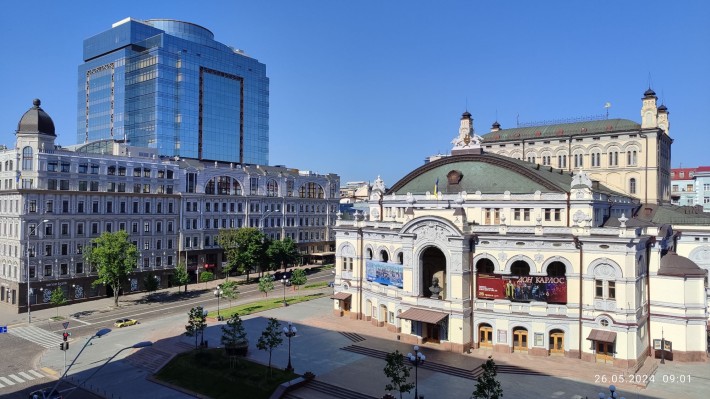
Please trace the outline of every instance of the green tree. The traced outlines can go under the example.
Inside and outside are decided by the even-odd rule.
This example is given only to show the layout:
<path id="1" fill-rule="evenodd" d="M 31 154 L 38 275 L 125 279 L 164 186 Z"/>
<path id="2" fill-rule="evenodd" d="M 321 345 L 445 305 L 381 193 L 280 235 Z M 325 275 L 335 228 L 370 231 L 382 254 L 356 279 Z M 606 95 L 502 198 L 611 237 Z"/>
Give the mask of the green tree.
<path id="1" fill-rule="evenodd" d="M 150 293 L 156 291 L 159 287 L 159 281 L 157 277 L 154 275 L 150 274 L 145 276 L 143 280 L 144 289 L 148 292 Z"/>
<path id="2" fill-rule="evenodd" d="M 175 285 L 180 286 L 184 286 L 187 293 L 187 287 L 189 280 L 189 275 L 187 270 L 186 263 L 180 260 L 174 270 L 173 279 Z"/>
<path id="3" fill-rule="evenodd" d="M 272 275 L 265 275 L 259 279 L 259 291 L 263 292 L 268 298 L 268 292 L 273 290 L 274 288 L 274 280 Z"/>
<path id="4" fill-rule="evenodd" d="M 186 330 L 185 335 L 192 337 L 193 336 L 195 337 L 195 341 L 196 349 L 198 346 L 197 339 L 198 333 L 202 333 L 206 327 L 206 316 L 202 307 L 198 306 L 191 309 L 188 313 L 188 324 L 185 326 Z"/>
<path id="5" fill-rule="evenodd" d="M 247 334 L 242 321 L 238 314 L 234 312 L 225 325 L 221 327 L 222 332 L 221 343 L 226 349 L 229 355 L 239 355 L 243 356 L 246 355 L 246 348 L 248 344 Z"/>
<path id="6" fill-rule="evenodd" d="M 92 283 L 93 285 L 104 284 L 113 290 L 114 300 L 114 305 L 118 306 L 118 298 L 121 286 L 128 282 L 128 276 L 136 267 L 139 254 L 136 246 L 131 243 L 127 232 L 123 230 L 111 233 L 107 232 L 102 233 L 99 237 L 92 240 L 92 245 L 85 247 L 84 260 L 94 267 L 97 273 L 97 279 Z"/>
<path id="7" fill-rule="evenodd" d="M 288 265 L 292 265 L 298 262 L 300 255 L 296 243 L 291 238 L 287 237 L 282 240 L 271 241 L 267 250 L 267 254 L 275 269 L 281 268 L 285 271 Z"/>
<path id="8" fill-rule="evenodd" d="M 297 286 L 304 285 L 307 281 L 306 273 L 305 270 L 301 269 L 296 269 L 292 271 L 291 282 L 293 285 L 295 290 Z"/>
<path id="9" fill-rule="evenodd" d="M 219 286 L 222 291 L 222 297 L 228 298 L 230 305 L 231 309 L 232 300 L 238 299 L 239 292 L 237 283 L 234 281 L 226 281 Z"/>
<path id="10" fill-rule="evenodd" d="M 224 249 L 228 266 L 222 269 L 230 272 L 234 267 L 241 274 L 246 274 L 246 280 L 249 281 L 249 274 L 255 265 L 259 265 L 263 256 L 263 250 L 264 235 L 258 228 L 242 228 L 238 229 L 221 229 L 217 238 L 218 244 Z"/>
<path id="11" fill-rule="evenodd" d="M 407 381 L 410 376 L 411 366 L 406 366 L 404 355 L 397 350 L 394 352 L 386 354 L 386 365 L 384 369 L 385 376 L 390 379 L 391 383 L 388 383 L 385 388 L 388 391 L 394 391 L 399 392 L 400 399 L 402 399 L 402 394 L 405 392 L 409 393 L 414 387 L 414 383 L 408 383 Z"/>
<path id="12" fill-rule="evenodd" d="M 50 303 L 54 305 L 56 307 L 57 311 L 57 317 L 59 317 L 59 307 L 62 306 L 68 302 L 63 290 L 61 288 L 57 287 L 56 289 L 52 291 L 50 299 Z"/>
<path id="13" fill-rule="evenodd" d="M 207 271 L 200 273 L 199 278 L 199 282 L 204 282 L 206 288 L 206 283 L 210 281 L 214 280 L 214 274 L 211 272 L 205 272 Z"/>
<path id="14" fill-rule="evenodd" d="M 491 356 L 489 356 L 487 361 L 481 365 L 483 373 L 478 377 L 475 389 L 472 394 L 472 399 L 499 399 L 503 397 L 503 393 L 500 382 L 496 379 L 497 371 L 497 367 Z"/>
<path id="15" fill-rule="evenodd" d="M 257 349 L 269 352 L 269 361 L 268 363 L 269 375 L 271 375 L 271 362 L 273 349 L 279 346 L 283 342 L 281 326 L 276 318 L 269 318 L 268 323 L 264 331 L 262 331 L 257 343 Z"/>

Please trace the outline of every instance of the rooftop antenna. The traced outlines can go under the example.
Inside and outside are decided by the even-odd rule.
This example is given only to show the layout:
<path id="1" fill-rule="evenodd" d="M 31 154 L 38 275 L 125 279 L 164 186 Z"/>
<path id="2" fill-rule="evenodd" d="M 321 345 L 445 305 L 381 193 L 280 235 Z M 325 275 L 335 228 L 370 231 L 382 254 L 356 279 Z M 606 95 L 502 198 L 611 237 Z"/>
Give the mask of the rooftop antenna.
<path id="1" fill-rule="evenodd" d="M 519 127 L 519 113 L 517 113 L 516 118 L 516 127 Z"/>
<path id="2" fill-rule="evenodd" d="M 466 96 L 465 111 L 468 111 L 468 99 Z"/>
<path id="3" fill-rule="evenodd" d="M 651 74 L 649 70 L 648 77 L 648 88 L 651 89 L 651 82 L 652 84 Z"/>
<path id="4" fill-rule="evenodd" d="M 610 102 L 606 102 L 604 106 L 604 107 L 606 110 L 606 119 L 608 119 L 609 115 L 609 108 L 611 107 L 611 103 Z"/>

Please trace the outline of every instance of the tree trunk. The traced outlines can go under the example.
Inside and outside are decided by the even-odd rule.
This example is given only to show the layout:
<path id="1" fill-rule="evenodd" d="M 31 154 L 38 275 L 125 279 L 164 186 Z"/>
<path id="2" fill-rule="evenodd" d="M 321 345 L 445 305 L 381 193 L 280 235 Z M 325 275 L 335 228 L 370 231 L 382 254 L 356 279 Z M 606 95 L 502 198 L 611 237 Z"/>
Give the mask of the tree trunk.
<path id="1" fill-rule="evenodd" d="M 114 304 L 117 308 L 118 305 L 118 302 L 120 285 L 113 287 L 114 291 Z"/>

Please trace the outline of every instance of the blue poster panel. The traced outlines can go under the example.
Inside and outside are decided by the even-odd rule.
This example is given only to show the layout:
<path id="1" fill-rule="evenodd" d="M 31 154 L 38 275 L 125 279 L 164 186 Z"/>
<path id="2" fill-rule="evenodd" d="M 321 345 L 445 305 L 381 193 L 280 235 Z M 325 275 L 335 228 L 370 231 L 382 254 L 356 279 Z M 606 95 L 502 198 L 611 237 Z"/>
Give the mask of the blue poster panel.
<path id="1" fill-rule="evenodd" d="M 403 288 L 403 270 L 402 265 L 390 263 L 367 260 L 366 263 L 366 280 L 389 286 L 394 286 L 398 288 Z"/>

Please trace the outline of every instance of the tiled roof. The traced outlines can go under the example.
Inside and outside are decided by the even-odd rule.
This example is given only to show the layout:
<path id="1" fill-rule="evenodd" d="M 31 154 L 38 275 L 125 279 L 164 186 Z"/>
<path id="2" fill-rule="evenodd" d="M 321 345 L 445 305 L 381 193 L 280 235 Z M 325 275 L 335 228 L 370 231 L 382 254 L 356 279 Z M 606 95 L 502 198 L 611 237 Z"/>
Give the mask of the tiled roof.
<path id="1" fill-rule="evenodd" d="M 701 225 L 710 226 L 710 214 L 703 212 L 701 207 L 679 206 L 668 204 L 659 205 L 653 204 L 642 204 L 634 217 L 640 220 L 652 223 L 656 225 L 669 224 L 676 225 Z"/>
<path id="2" fill-rule="evenodd" d="M 606 119 L 571 123 L 555 124 L 540 126 L 512 128 L 489 133 L 482 135 L 484 145 L 489 142 L 508 141 L 514 141 L 525 139 L 549 138 L 592 134 L 601 133 L 639 131 L 641 128 L 640 124 L 626 119 Z"/>

